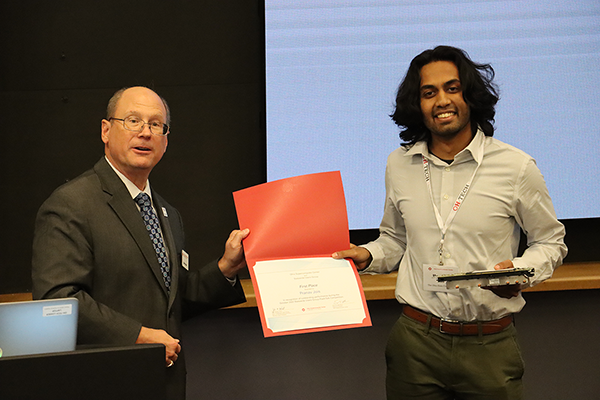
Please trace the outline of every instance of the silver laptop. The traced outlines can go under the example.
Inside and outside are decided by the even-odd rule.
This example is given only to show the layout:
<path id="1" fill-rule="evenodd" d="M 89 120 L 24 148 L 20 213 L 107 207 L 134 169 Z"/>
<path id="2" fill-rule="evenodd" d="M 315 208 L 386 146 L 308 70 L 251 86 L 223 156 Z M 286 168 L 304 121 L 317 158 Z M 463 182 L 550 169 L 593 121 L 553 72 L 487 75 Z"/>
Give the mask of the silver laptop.
<path id="1" fill-rule="evenodd" d="M 0 357 L 4 357 L 56 352 L 71 351 L 75 350 L 76 342 L 78 315 L 78 300 L 74 298 L 54 299 L 6 303 L 0 303 Z"/>

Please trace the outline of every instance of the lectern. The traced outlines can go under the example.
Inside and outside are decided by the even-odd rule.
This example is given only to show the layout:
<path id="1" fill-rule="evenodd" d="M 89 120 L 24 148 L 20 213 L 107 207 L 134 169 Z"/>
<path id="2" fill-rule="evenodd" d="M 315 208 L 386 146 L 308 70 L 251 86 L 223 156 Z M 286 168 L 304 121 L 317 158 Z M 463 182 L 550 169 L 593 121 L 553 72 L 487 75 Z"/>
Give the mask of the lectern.
<path id="1" fill-rule="evenodd" d="M 80 399 L 91 400 L 124 399 L 165 400 L 165 376 L 166 370 L 164 358 L 165 350 L 163 345 L 151 344 L 120 347 L 100 347 L 80 349 L 76 351 L 0 358 L 0 400 L 29 400 Z"/>

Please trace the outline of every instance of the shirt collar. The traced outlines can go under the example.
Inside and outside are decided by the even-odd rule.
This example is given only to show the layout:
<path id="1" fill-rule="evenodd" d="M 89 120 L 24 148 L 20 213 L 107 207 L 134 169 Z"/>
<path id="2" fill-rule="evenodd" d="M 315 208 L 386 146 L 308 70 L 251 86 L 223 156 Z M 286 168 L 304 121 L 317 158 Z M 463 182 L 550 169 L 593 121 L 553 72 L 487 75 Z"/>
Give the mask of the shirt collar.
<path id="1" fill-rule="evenodd" d="M 131 196 L 133 200 L 139 193 L 143 192 L 147 194 L 152 201 L 152 198 L 149 180 L 146 181 L 145 189 L 143 191 L 141 190 L 123 174 L 114 167 L 105 155 L 105 158 L 108 163 L 125 185 Z"/>
<path id="2" fill-rule="evenodd" d="M 467 147 L 460 152 L 455 157 L 455 161 L 465 161 L 469 159 L 480 160 L 482 156 L 481 152 L 482 148 L 481 143 L 485 140 L 485 136 L 482 130 L 479 127 L 476 134 Z M 428 146 L 426 141 L 419 141 L 412 146 L 404 155 L 407 156 L 421 155 L 428 159 L 432 159 L 433 155 L 429 151 Z M 467 155 L 470 154 L 470 157 Z"/>

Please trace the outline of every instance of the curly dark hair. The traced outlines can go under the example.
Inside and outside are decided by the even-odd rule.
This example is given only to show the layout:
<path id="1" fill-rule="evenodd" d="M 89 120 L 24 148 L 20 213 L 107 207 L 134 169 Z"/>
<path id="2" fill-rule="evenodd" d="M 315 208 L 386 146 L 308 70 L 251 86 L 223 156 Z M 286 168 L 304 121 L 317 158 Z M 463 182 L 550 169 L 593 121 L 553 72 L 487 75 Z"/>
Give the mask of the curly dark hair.
<path id="1" fill-rule="evenodd" d="M 495 106 L 499 98 L 498 87 L 492 82 L 495 74 L 491 64 L 480 64 L 473 62 L 464 50 L 449 46 L 438 46 L 433 49 L 426 50 L 413 59 L 405 76 L 397 91 L 396 101 L 394 113 L 389 116 L 400 128 L 404 128 L 400 133 L 400 138 L 408 145 L 424 140 L 429 141 L 431 137 L 429 130 L 425 126 L 420 106 L 420 85 L 421 79 L 420 72 L 422 67 L 432 62 L 439 61 L 448 61 L 454 63 L 458 69 L 465 102 L 470 107 L 471 123 L 474 134 L 480 126 L 486 136 L 493 136 L 494 126 Z"/>

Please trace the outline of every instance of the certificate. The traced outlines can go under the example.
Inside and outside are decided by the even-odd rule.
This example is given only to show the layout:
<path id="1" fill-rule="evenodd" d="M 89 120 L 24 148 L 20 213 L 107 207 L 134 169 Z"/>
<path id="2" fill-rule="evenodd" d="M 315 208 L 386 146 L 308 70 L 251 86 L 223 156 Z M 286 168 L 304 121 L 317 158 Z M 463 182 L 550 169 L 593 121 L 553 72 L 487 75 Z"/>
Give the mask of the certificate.
<path id="1" fill-rule="evenodd" d="M 330 256 L 334 251 L 349 248 L 349 235 L 345 202 L 340 173 L 336 171 L 302 176 L 271 182 L 235 192 L 234 197 L 240 228 L 250 228 L 251 233 L 244 241 L 244 250 L 256 297 L 265 337 L 369 326 L 371 322 L 358 273 L 351 260 L 335 260 Z"/>
<path id="2" fill-rule="evenodd" d="M 257 283 L 260 288 L 262 306 L 264 310 L 266 327 L 274 333 L 287 331 L 360 324 L 365 320 L 366 316 L 360 289 L 357 283 L 354 266 L 346 260 L 336 260 L 329 257 L 260 261 L 254 265 L 254 272 Z"/>

